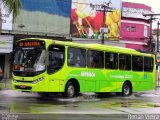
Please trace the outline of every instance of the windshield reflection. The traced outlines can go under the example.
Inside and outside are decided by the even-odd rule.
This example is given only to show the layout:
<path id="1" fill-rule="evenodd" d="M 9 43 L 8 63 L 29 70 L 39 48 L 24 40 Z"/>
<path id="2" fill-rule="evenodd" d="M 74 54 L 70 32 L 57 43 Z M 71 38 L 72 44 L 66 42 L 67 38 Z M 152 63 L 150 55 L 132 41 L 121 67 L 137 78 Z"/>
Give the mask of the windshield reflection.
<path id="1" fill-rule="evenodd" d="M 40 72 L 44 71 L 46 67 L 45 62 L 46 54 L 45 49 L 28 48 L 23 48 L 21 49 L 17 49 L 15 53 L 14 64 L 13 70 L 15 74 L 15 72 Z"/>

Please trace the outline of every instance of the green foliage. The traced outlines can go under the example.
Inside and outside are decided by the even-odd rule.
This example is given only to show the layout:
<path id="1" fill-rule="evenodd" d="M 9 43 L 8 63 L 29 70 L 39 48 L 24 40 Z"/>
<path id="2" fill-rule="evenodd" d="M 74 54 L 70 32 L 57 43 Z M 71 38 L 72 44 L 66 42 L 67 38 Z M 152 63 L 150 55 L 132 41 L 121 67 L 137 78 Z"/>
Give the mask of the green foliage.
<path id="1" fill-rule="evenodd" d="M 7 7 L 9 11 L 8 10 L 9 13 L 13 12 L 13 17 L 15 20 L 15 17 L 19 14 L 21 6 L 21 1 L 19 0 L 2 0 L 2 4 L 3 3 L 5 7 Z"/>

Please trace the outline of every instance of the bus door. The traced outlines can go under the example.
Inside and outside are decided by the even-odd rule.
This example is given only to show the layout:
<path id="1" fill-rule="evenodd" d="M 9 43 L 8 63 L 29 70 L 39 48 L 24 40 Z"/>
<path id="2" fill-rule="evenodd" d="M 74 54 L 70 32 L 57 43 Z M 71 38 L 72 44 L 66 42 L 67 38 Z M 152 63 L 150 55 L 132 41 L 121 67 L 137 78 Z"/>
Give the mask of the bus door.
<path id="1" fill-rule="evenodd" d="M 64 80 L 61 74 L 62 73 L 57 72 L 60 71 L 64 64 L 65 56 L 65 48 L 64 46 L 56 45 L 51 45 L 48 50 L 49 54 L 48 56 L 49 58 L 48 60 L 49 62 L 47 70 L 49 75 L 48 74 L 49 78 L 49 83 L 48 81 L 49 85 L 48 83 L 49 87 L 49 91 L 59 92 L 61 88 L 60 87 L 60 83 L 63 79 Z"/>

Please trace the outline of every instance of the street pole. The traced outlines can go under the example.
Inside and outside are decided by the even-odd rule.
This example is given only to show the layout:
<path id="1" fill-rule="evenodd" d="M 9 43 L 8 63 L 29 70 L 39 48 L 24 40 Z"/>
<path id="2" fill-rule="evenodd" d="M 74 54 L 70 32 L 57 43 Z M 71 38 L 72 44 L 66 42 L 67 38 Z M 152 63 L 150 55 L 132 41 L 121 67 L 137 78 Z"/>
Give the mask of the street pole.
<path id="1" fill-rule="evenodd" d="M 103 25 L 101 26 L 105 27 L 105 17 L 106 13 L 105 15 L 106 11 L 106 7 L 107 6 L 103 5 L 103 24 L 102 22 Z M 104 44 L 104 30 L 102 33 L 102 44 Z"/>
<path id="2" fill-rule="evenodd" d="M 157 69 L 158 67 L 157 74 L 157 85 L 159 85 L 159 73 L 160 75 L 159 70 L 159 64 L 158 60 L 159 52 L 159 26 L 160 24 L 158 20 L 157 25 Z"/>
<path id="3" fill-rule="evenodd" d="M 151 18 L 150 23 L 150 42 L 151 52 L 152 50 L 152 23 L 153 15 L 151 15 L 151 16 L 150 20 Z"/>
<path id="4" fill-rule="evenodd" d="M 157 27 L 157 54 L 159 51 L 159 26 L 160 24 L 158 20 Z"/>
<path id="5" fill-rule="evenodd" d="M 155 16 L 160 16 L 160 14 L 156 14 L 152 13 L 154 14 L 150 13 L 152 14 L 144 14 L 142 15 L 146 17 L 149 16 L 150 16 L 150 20 L 149 18 L 150 22 L 150 37 L 149 44 L 148 44 L 151 51 L 149 52 L 153 52 L 153 48 L 152 43 L 153 42 L 152 39 L 153 38 L 152 35 L 152 20 L 158 19 L 156 18 L 152 18 Z M 158 45 L 158 47 L 159 47 L 159 46 Z"/>

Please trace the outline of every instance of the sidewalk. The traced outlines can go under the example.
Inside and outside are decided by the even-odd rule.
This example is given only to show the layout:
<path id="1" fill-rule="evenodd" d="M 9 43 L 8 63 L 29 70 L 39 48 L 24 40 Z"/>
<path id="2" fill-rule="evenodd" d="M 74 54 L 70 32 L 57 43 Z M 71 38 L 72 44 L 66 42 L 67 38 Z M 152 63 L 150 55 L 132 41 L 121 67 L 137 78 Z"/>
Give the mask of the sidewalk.
<path id="1" fill-rule="evenodd" d="M 0 89 L 11 89 L 11 79 L 4 79 L 0 81 Z"/>
<path id="2" fill-rule="evenodd" d="M 160 80 L 156 80 L 156 86 L 160 86 Z"/>

